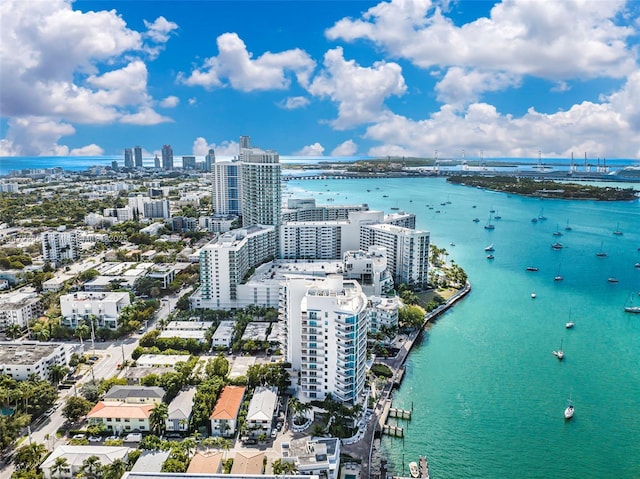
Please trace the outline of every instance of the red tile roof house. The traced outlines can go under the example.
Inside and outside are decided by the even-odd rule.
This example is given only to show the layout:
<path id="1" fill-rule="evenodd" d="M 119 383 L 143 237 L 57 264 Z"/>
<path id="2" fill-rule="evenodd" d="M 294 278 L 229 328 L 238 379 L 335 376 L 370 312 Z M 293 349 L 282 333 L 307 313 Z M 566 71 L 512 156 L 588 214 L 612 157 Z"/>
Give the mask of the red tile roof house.
<path id="1" fill-rule="evenodd" d="M 150 428 L 149 419 L 152 409 L 156 406 L 153 404 L 140 405 L 117 402 L 109 402 L 99 401 L 87 415 L 89 422 L 93 424 L 102 423 L 105 425 L 107 430 L 118 434 L 131 432 L 135 430 L 141 432 L 149 432 Z"/>
<path id="2" fill-rule="evenodd" d="M 211 435 L 216 436 L 231 437 L 235 435 L 237 426 L 237 419 L 243 400 L 246 388 L 239 386 L 226 386 L 222 391 L 220 395 L 213 411 L 210 417 L 211 425 Z"/>

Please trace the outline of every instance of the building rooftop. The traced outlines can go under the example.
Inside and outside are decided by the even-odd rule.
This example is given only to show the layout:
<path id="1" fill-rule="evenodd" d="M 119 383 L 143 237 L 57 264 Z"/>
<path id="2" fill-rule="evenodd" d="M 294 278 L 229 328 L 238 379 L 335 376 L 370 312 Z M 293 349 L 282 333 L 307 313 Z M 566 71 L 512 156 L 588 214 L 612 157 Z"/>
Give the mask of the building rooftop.
<path id="1" fill-rule="evenodd" d="M 64 346 L 56 343 L 13 343 L 3 342 L 0 351 L 0 365 L 11 365 L 34 364 L 43 359 L 57 352 L 62 352 Z"/>
<path id="2" fill-rule="evenodd" d="M 174 417 L 177 415 L 187 418 L 190 416 L 193 408 L 193 399 L 196 393 L 197 389 L 193 387 L 186 390 L 180 391 L 178 395 L 170 402 L 168 409 L 168 418 Z"/>
<path id="3" fill-rule="evenodd" d="M 256 453 L 242 453 L 238 452 L 235 456 L 233 464 L 230 473 L 232 475 L 247 475 L 262 474 L 264 466 L 264 453 L 260 452 Z"/>
<path id="4" fill-rule="evenodd" d="M 164 396 L 165 392 L 163 388 L 159 387 L 137 386 L 115 385 L 104 395 L 104 401 L 123 401 L 130 398 L 156 398 L 161 401 Z"/>
<path id="5" fill-rule="evenodd" d="M 87 415 L 87 418 L 91 419 L 95 418 L 99 419 L 106 418 L 135 419 L 141 419 L 149 417 L 155 405 L 151 404 L 140 405 L 120 402 L 109 402 L 99 401 Z"/>
<path id="6" fill-rule="evenodd" d="M 163 463 L 166 461 L 170 454 L 170 451 L 143 450 L 140 456 L 131 469 L 132 472 L 138 472 L 157 473 L 161 471 Z"/>
<path id="7" fill-rule="evenodd" d="M 222 391 L 220 395 L 213 411 L 209 419 L 218 420 L 234 420 L 237 416 L 245 394 L 246 388 L 239 386 L 226 386 Z"/>
<path id="8" fill-rule="evenodd" d="M 186 472 L 187 474 L 192 473 L 196 473 L 200 474 L 205 473 L 220 473 L 223 456 L 222 452 L 205 453 L 201 452 L 197 452 L 193 457 L 190 462 Z"/>
<path id="9" fill-rule="evenodd" d="M 256 387 L 246 416 L 247 421 L 267 421 L 271 420 L 277 404 L 277 389 L 269 387 Z"/>
<path id="10" fill-rule="evenodd" d="M 63 445 L 57 447 L 43 462 L 40 466 L 41 469 L 48 469 L 52 467 L 58 457 L 66 457 L 69 466 L 73 468 L 79 468 L 87 458 L 94 456 L 98 457 L 102 465 L 110 465 L 114 460 L 119 459 L 124 460 L 132 449 L 128 447 L 118 446 L 70 445 Z"/>

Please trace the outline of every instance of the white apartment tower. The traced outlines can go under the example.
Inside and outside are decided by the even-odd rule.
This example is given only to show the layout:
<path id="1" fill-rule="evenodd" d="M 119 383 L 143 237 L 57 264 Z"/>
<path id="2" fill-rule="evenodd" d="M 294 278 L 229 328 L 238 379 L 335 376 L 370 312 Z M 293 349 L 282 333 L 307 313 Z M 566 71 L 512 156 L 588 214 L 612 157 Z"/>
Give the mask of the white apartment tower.
<path id="1" fill-rule="evenodd" d="M 212 206 L 216 215 L 241 215 L 240 196 L 240 166 L 239 162 L 233 161 L 226 161 L 224 162 L 215 162 L 211 163 L 212 183 Z"/>
<path id="2" fill-rule="evenodd" d="M 234 308 L 238 299 L 237 288 L 251 268 L 273 258 L 276 251 L 276 235 L 274 226 L 253 226 L 248 228 L 231 231 L 220 236 L 216 241 L 205 246 L 200 252 L 200 274 L 201 286 L 199 290 L 201 301 L 200 307 L 216 309 Z"/>
<path id="3" fill-rule="evenodd" d="M 426 288 L 428 283 L 428 267 L 430 234 L 426 231 L 406 228 L 388 224 L 370 224 L 360 226 L 360 249 L 367 249 L 371 246 L 384 246 L 387 251 L 387 261 L 388 267 L 397 285 L 404 283 L 416 288 Z"/>
<path id="4" fill-rule="evenodd" d="M 42 233 L 41 239 L 42 241 L 43 261 L 54 263 L 58 265 L 65 260 L 74 261 L 80 258 L 79 251 L 78 235 L 77 231 L 67 231 L 63 232 L 55 231 Z"/>
<path id="5" fill-rule="evenodd" d="M 295 370 L 300 371 L 299 398 L 303 402 L 315 399 L 324 399 L 328 394 L 340 401 L 353 404 L 359 401 L 364 390 L 367 333 L 368 325 L 367 299 L 357 281 L 346 280 L 340 275 L 330 275 L 325 278 L 316 280 L 297 278 L 288 279 L 281 290 L 282 299 L 281 312 L 287 326 L 287 359 Z"/>
<path id="6" fill-rule="evenodd" d="M 243 226 L 260 225 L 279 225 L 280 221 L 282 205 L 281 186 L 281 166 L 279 162 L 279 154 L 275 151 L 256 148 L 240 148 L 240 170 L 241 186 L 240 191 Z"/>

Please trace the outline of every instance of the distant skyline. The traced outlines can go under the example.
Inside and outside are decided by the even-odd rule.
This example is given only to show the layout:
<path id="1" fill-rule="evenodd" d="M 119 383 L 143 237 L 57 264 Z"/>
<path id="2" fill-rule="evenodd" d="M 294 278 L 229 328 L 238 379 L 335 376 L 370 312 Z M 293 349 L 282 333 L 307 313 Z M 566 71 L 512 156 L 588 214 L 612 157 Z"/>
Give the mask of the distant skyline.
<path id="1" fill-rule="evenodd" d="M 405 0 L 391 1 L 125 1 L 4 0 L 0 5 L 0 156 L 69 155 L 124 155 L 124 148 L 142 147 L 144 157 L 161 156 L 162 144 L 171 144 L 175 155 L 205 155 L 211 147 L 222 157 L 237 154 L 239 135 L 250 135 L 253 145 L 278 151 L 282 156 L 414 156 L 467 157 L 571 157 L 640 159 L 640 1 L 510 1 L 506 2 Z"/>

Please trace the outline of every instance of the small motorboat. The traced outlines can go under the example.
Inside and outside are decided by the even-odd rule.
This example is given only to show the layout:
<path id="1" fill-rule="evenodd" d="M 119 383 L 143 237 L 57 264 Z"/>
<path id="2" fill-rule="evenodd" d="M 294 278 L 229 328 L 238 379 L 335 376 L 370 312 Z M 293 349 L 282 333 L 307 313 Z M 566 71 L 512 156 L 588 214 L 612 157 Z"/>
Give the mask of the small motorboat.
<path id="1" fill-rule="evenodd" d="M 568 330 L 569 329 L 573 328 L 575 326 L 575 322 L 571 321 L 570 321 L 565 324 L 565 326 Z"/>
<path id="2" fill-rule="evenodd" d="M 567 407 L 565 408 L 564 412 L 564 416 L 565 420 L 568 420 L 572 418 L 574 414 L 574 407 L 572 403 L 571 398 L 569 398 Z"/>
<path id="3" fill-rule="evenodd" d="M 553 250 L 559 250 L 563 248 L 563 244 L 558 242 L 554 242 L 551 246 Z"/>
<path id="4" fill-rule="evenodd" d="M 487 252 L 493 252 L 495 249 L 493 244 L 492 244 L 488 246 L 483 249 Z"/>
<path id="5" fill-rule="evenodd" d="M 415 478 L 419 478 L 420 476 L 420 470 L 417 462 L 413 461 L 409 463 L 409 468 L 411 477 Z"/>
<path id="6" fill-rule="evenodd" d="M 531 272 L 535 272 L 539 271 L 539 268 L 531 266 L 530 266 L 526 268 L 526 271 Z"/>
<path id="7" fill-rule="evenodd" d="M 531 293 L 531 298 L 534 299 L 537 297 L 537 294 L 534 292 Z"/>
<path id="8" fill-rule="evenodd" d="M 493 254 L 489 254 L 488 256 L 487 254 L 487 259 L 491 260 L 495 259 L 495 256 Z"/>

